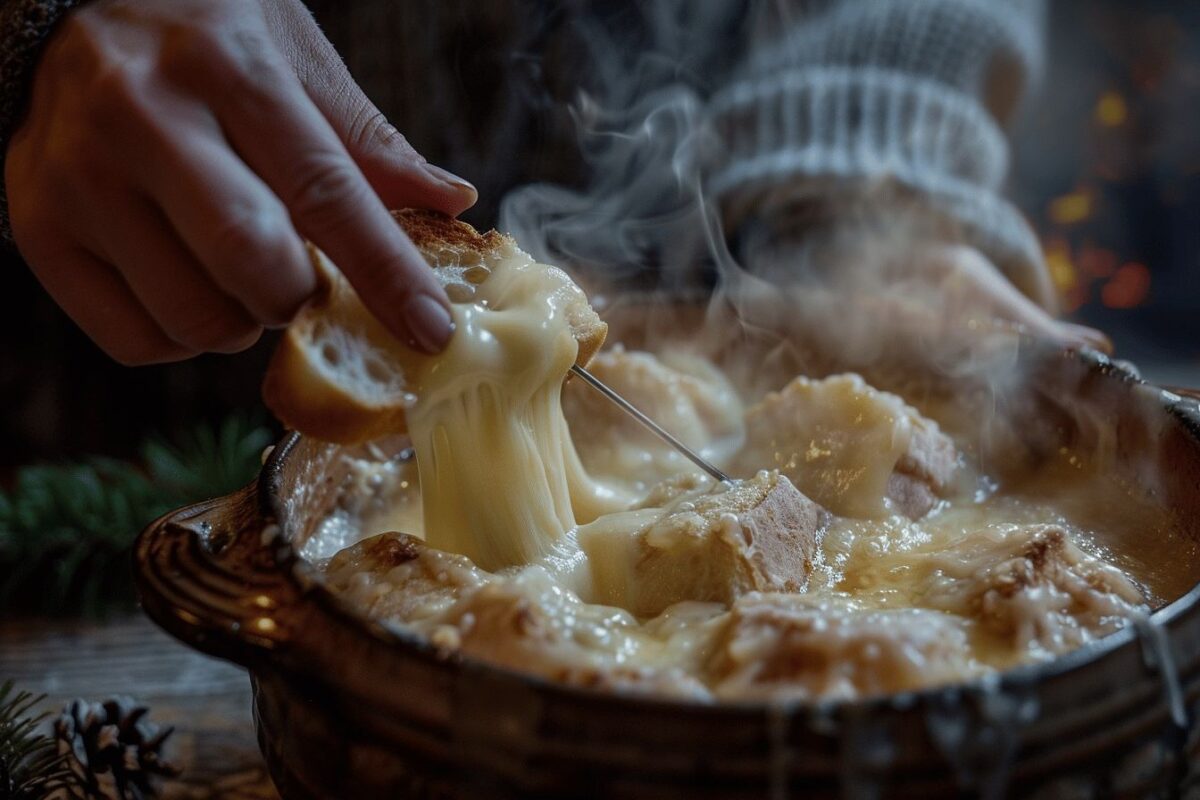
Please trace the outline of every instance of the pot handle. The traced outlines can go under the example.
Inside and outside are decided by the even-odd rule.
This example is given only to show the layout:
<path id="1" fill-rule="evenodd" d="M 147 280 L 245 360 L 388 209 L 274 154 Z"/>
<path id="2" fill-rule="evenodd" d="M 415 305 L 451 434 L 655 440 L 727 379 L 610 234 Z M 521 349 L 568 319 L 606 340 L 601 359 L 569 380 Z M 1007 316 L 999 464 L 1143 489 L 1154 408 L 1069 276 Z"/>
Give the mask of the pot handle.
<path id="1" fill-rule="evenodd" d="M 1186 398 L 1200 402 L 1200 389 L 1171 386 L 1172 387 L 1165 387 L 1168 391 Z"/>
<path id="2" fill-rule="evenodd" d="M 264 546 L 264 536 L 269 536 L 273 521 L 261 512 L 256 481 L 235 493 L 175 510 L 152 522 L 138 537 L 134 551 L 135 578 L 143 609 L 159 626 L 197 650 L 247 666 L 253 666 L 290 641 L 299 621 L 295 612 L 304 592 L 290 571 L 276 561 L 273 548 Z"/>

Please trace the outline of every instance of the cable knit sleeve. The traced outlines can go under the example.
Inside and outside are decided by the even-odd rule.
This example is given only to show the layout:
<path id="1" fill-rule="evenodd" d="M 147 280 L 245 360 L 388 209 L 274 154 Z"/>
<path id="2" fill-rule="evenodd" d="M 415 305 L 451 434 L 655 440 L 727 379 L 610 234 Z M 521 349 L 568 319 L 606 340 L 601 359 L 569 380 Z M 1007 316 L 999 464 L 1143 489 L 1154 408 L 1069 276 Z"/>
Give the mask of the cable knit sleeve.
<path id="1" fill-rule="evenodd" d="M 1040 75 L 1045 11 L 1041 0 L 794 0 L 790 3 L 762 5 L 772 10 L 758 20 L 750 39 L 760 44 L 749 50 L 727 84 L 711 97 L 708 111 L 722 148 L 707 177 L 708 186 L 734 224 L 752 214 L 782 213 L 821 205 L 831 215 L 877 203 L 879 209 L 903 197 L 942 230 L 976 245 L 1027 295 L 1046 306 L 1054 305 L 1054 293 L 1043 265 L 1038 241 L 1021 214 L 999 195 L 1008 167 L 1008 147 L 1001 127 L 1022 93 Z"/>
<path id="2" fill-rule="evenodd" d="M 9 138 L 17 125 L 23 112 L 33 71 L 44 43 L 59 20 L 83 0 L 4 0 L 0 5 L 0 176 L 2 176 Z M 4 181 L 0 177 L 0 241 L 12 248 L 13 242 L 8 213 L 8 193 Z"/>

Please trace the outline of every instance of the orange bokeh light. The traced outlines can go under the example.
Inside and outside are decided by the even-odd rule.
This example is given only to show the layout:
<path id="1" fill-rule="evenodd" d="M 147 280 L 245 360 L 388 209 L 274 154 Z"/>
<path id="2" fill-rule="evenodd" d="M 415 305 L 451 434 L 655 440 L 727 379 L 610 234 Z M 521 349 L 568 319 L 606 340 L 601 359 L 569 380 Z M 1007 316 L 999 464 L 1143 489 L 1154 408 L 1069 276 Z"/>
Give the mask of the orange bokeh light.
<path id="1" fill-rule="evenodd" d="M 1136 307 L 1144 303 L 1149 294 L 1151 278 L 1149 269 L 1143 264 L 1135 262 L 1127 262 L 1117 269 L 1110 280 L 1105 283 L 1101 290 L 1101 301 L 1107 307 L 1117 309 L 1127 309 Z"/>

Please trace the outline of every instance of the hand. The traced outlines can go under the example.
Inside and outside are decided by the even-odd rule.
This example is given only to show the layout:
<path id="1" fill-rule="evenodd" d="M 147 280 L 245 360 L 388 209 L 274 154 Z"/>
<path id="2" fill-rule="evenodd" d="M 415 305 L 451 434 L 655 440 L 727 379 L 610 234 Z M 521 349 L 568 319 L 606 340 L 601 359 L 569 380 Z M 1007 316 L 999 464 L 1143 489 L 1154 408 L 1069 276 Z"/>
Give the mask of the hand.
<path id="1" fill-rule="evenodd" d="M 34 77 L 28 115 L 9 143 L 6 174 L 13 231 L 18 247 L 46 289 L 87 334 L 114 358 L 128 365 L 184 359 L 202 351 L 235 352 L 256 342 L 264 326 L 284 326 L 315 290 L 316 278 L 300 237 L 313 241 L 339 265 L 371 311 L 398 337 L 432 353 L 441 350 L 452 331 L 446 296 L 416 249 L 386 212 L 388 207 L 427 207 L 455 215 L 472 205 L 477 195 L 471 185 L 424 161 L 365 97 L 299 0 L 95 0 L 68 15 L 48 43 Z"/>
<path id="2" fill-rule="evenodd" d="M 798 288 L 793 297 L 795 324 L 837 351 L 840 357 L 876 358 L 879 354 L 903 351 L 917 361 L 951 363 L 971 349 L 990 346 L 995 340 L 1024 335 L 1068 349 L 1089 348 L 1111 353 L 1111 342 L 1100 331 L 1054 318 L 1052 313 L 1021 293 L 980 251 L 968 245 L 893 239 L 879 242 L 868 232 L 850 230 L 804 248 L 795 244 L 763 249 L 744 257 L 751 275 L 744 282 L 747 286 L 766 281 L 756 295 L 773 293 L 779 285 Z"/>
<path id="3" fill-rule="evenodd" d="M 981 252 L 967 245 L 889 241 L 883 244 L 864 232 L 838 237 L 837 244 L 805 251 L 789 246 L 743 258 L 748 272 L 735 274 L 727 284 L 727 300 L 752 340 L 784 335 L 769 357 L 779 362 L 782 372 L 820 375 L 846 371 L 860 372 L 873 384 L 908 397 L 938 397 L 961 404 L 964 418 L 979 418 L 980 403 L 986 406 L 1018 383 L 1017 353 L 1026 343 L 1056 348 L 1112 350 L 1108 339 L 1098 331 L 1059 320 L 1020 293 Z M 951 411 L 944 405 L 939 416 L 944 420 Z M 761 368 L 765 375 L 775 374 L 769 366 Z"/>
<path id="4" fill-rule="evenodd" d="M 881 296 L 887 296 L 899 307 L 936 312 L 930 334 L 949 336 L 973 331 L 979 338 L 1000 331 L 1020 333 L 1070 349 L 1089 348 L 1111 353 L 1111 341 L 1101 331 L 1058 319 L 1022 293 L 976 248 L 959 244 L 929 244 L 902 251 L 899 258 L 885 259 L 879 269 Z"/>

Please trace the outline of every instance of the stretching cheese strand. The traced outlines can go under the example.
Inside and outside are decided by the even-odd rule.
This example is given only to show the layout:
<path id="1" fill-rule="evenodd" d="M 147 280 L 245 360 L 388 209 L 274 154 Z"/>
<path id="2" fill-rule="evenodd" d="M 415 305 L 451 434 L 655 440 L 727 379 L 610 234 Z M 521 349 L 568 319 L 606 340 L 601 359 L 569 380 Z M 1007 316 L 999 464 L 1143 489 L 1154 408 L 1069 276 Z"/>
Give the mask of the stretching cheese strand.
<path id="1" fill-rule="evenodd" d="M 430 546 L 467 556 L 487 570 L 533 562 L 549 553 L 569 529 L 629 503 L 614 491 L 590 479 L 579 461 L 561 408 L 562 383 L 579 350 L 564 311 L 582 292 L 561 270 L 538 265 L 515 249 L 482 285 L 476 302 L 452 304 L 457 331 L 443 357 L 431 360 L 409 381 L 417 400 L 407 416 L 420 474 L 425 536 Z"/>

